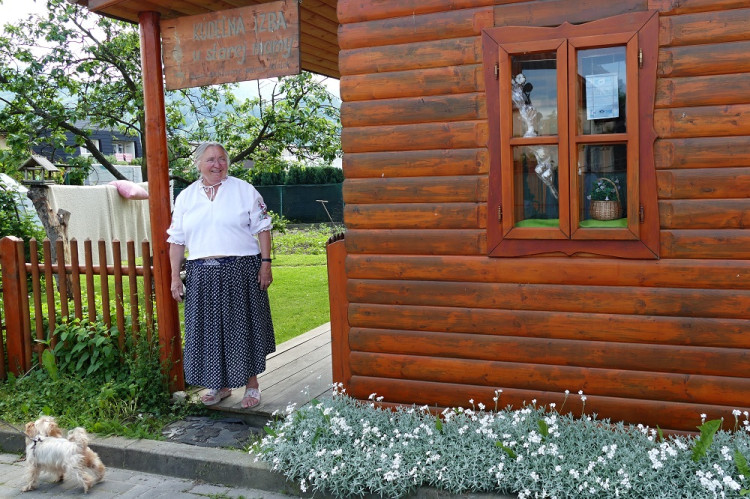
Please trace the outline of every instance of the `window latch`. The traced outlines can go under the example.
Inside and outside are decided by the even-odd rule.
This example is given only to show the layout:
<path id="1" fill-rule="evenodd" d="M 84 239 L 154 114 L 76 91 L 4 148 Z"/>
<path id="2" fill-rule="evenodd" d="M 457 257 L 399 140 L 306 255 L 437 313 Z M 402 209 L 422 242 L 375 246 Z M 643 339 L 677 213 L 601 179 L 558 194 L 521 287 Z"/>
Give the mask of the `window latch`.
<path id="1" fill-rule="evenodd" d="M 494 75 L 496 80 L 499 80 L 499 64 L 496 63 L 494 66 Z"/>

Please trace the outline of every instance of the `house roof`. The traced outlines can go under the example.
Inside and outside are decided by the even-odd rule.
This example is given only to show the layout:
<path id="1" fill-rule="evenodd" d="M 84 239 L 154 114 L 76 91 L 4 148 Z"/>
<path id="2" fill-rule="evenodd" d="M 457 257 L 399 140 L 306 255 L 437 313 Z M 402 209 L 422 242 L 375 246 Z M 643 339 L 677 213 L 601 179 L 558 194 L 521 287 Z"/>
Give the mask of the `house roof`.
<path id="1" fill-rule="evenodd" d="M 339 50 L 337 36 L 338 26 L 337 11 L 337 0 L 304 0 L 299 4 L 300 30 L 300 56 L 302 69 L 330 77 L 339 78 L 338 59 Z M 162 19 L 172 19 L 180 17 L 202 14 L 263 3 L 268 3 L 273 0 L 184 0 L 180 1 L 166 0 L 69 0 L 87 8 L 91 11 L 101 15 L 137 24 L 139 12 L 144 11 L 158 12 Z"/>

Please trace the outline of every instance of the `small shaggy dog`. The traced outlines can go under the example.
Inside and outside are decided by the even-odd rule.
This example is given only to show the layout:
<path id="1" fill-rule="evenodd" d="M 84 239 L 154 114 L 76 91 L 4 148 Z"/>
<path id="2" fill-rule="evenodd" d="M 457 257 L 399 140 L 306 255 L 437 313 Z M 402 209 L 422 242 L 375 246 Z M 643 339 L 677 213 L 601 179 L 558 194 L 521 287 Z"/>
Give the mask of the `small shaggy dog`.
<path id="1" fill-rule="evenodd" d="M 26 454 L 27 482 L 22 491 L 34 490 L 38 484 L 41 472 L 48 472 L 53 474 L 57 481 L 62 481 L 66 475 L 74 478 L 86 493 L 92 485 L 102 480 L 105 472 L 105 468 L 97 454 L 88 447 L 88 436 L 85 430 L 79 427 L 69 431 L 67 439 L 62 437 L 62 433 L 54 418 L 49 416 L 44 416 L 35 421 L 27 423 L 25 427 L 26 441 Z"/>

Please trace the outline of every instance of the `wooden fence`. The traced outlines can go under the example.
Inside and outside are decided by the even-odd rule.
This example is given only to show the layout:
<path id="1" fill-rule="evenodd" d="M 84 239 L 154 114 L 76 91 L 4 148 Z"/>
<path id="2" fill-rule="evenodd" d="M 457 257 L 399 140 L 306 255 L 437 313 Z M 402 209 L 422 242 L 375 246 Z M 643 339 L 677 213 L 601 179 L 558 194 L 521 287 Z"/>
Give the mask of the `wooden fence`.
<path id="1" fill-rule="evenodd" d="M 54 331 L 58 324 L 75 319 L 100 320 L 109 327 L 116 326 L 119 331 L 120 347 L 124 346 L 126 332 L 136 336 L 141 333 L 141 324 L 145 324 L 146 332 L 151 337 L 154 326 L 154 309 L 153 272 L 150 247 L 147 241 L 142 242 L 142 264 L 136 266 L 135 243 L 131 241 L 126 242 L 127 260 L 107 263 L 106 241 L 99 240 L 97 246 L 99 265 L 93 265 L 93 249 L 91 240 L 84 241 L 84 263 L 79 262 L 78 242 L 73 238 L 67 253 L 62 241 L 55 241 L 55 259 L 52 255 L 52 243 L 46 238 L 42 244 L 43 261 L 38 259 L 38 241 L 29 240 L 31 261 L 25 262 L 23 240 L 11 236 L 0 239 L 0 265 L 2 269 L 2 290 L 5 325 L 4 341 L 0 341 L 0 360 L 0 378 L 6 379 L 8 372 L 18 375 L 32 368 L 32 352 L 40 354 L 47 344 L 54 348 L 55 340 Z M 121 242 L 114 239 L 111 244 L 112 254 L 121 256 Z M 70 263 L 65 262 L 66 253 L 70 255 Z M 128 297 L 124 296 L 126 284 Z"/>

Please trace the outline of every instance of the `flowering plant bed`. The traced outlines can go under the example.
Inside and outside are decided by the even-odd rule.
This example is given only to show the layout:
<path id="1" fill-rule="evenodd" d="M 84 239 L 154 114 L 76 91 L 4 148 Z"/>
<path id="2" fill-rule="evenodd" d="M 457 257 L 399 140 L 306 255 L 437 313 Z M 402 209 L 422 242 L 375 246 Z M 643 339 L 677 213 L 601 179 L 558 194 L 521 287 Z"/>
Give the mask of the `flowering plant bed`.
<path id="1" fill-rule="evenodd" d="M 534 402 L 520 410 L 505 409 L 489 411 L 483 406 L 445 410 L 438 418 L 425 407 L 403 407 L 393 410 L 376 407 L 375 393 L 370 403 L 354 400 L 334 386 L 333 397 L 298 409 L 288 408 L 286 415 L 265 427 L 268 434 L 252 451 L 299 485 L 302 491 L 310 489 L 343 498 L 375 493 L 384 497 L 403 497 L 419 487 L 434 487 L 457 495 L 475 492 L 516 494 L 520 497 L 663 497 L 740 497 L 750 486 L 748 414 L 734 411 L 735 432 L 719 431 L 721 421 L 699 421 L 700 436 L 663 436 L 658 429 L 614 423 L 591 416 L 576 417 L 562 413 L 564 407 L 540 406 Z M 501 390 L 496 391 L 495 405 L 500 404 Z M 579 392 L 585 406 L 585 396 Z"/>

